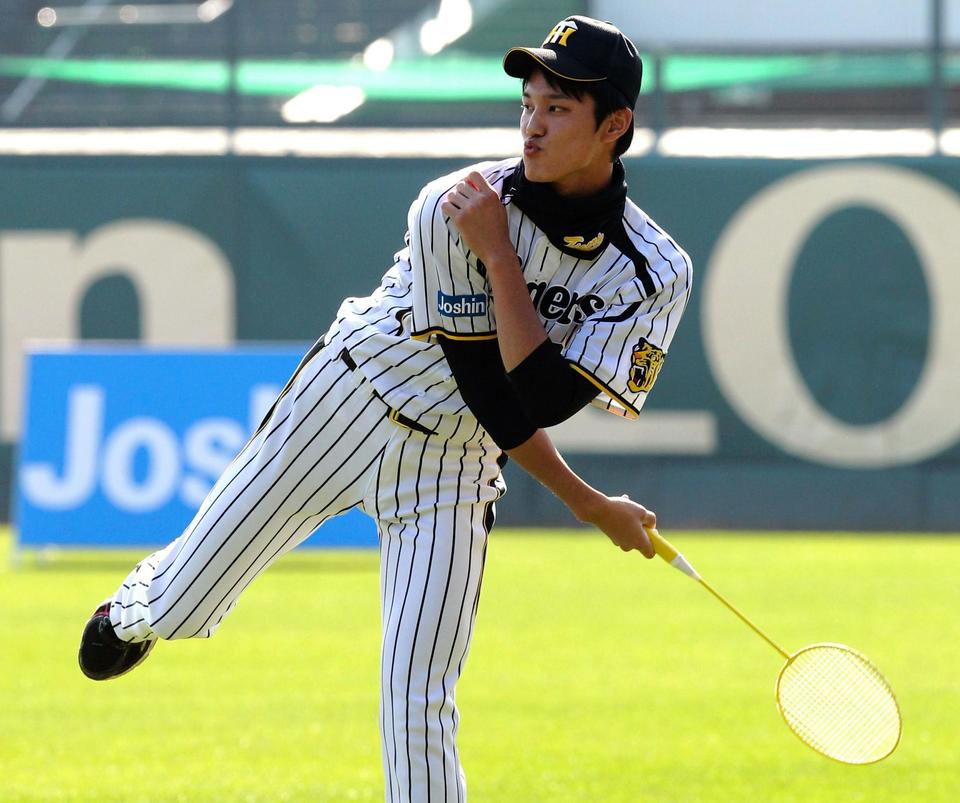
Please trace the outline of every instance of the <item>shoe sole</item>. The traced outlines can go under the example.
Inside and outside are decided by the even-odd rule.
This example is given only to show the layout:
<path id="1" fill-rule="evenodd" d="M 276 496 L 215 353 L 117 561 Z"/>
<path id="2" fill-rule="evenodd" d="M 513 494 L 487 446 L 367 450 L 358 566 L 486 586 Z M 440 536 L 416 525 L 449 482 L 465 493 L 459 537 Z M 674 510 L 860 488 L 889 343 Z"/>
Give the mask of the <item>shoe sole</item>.
<path id="1" fill-rule="evenodd" d="M 144 662 L 156 645 L 157 640 L 151 640 L 148 647 L 144 651 L 140 657 L 132 664 L 128 668 L 121 672 L 106 678 L 107 680 L 117 678 L 127 674 L 138 666 Z"/>
<path id="2" fill-rule="evenodd" d="M 109 680 L 120 677 L 127 674 L 138 666 L 144 662 L 156 645 L 156 640 L 152 640 L 137 660 L 120 672 L 104 676 L 93 675 L 88 672 L 78 654 L 78 659 L 79 667 L 84 676 L 91 680 L 98 682 Z"/>

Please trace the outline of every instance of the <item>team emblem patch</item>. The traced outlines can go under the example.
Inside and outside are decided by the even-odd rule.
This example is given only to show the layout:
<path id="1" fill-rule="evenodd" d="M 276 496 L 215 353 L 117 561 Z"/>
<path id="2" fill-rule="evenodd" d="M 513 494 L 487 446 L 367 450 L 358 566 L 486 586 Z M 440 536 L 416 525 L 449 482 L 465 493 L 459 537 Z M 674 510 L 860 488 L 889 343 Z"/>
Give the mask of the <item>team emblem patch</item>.
<path id="1" fill-rule="evenodd" d="M 482 293 L 462 295 L 449 295 L 438 290 L 437 299 L 437 308 L 440 315 L 448 317 L 472 317 L 485 316 L 487 312 L 487 295 Z"/>
<path id="2" fill-rule="evenodd" d="M 584 242 L 584 236 L 567 236 L 563 237 L 564 243 L 567 247 L 582 251 L 591 251 L 599 247 L 604 242 L 604 233 L 600 232 L 594 238 L 587 242 Z"/>
<path id="3" fill-rule="evenodd" d="M 659 348 L 648 342 L 645 338 L 641 338 L 638 344 L 633 348 L 628 385 L 629 390 L 633 392 L 649 392 L 656 380 L 664 359 L 664 352 Z"/>

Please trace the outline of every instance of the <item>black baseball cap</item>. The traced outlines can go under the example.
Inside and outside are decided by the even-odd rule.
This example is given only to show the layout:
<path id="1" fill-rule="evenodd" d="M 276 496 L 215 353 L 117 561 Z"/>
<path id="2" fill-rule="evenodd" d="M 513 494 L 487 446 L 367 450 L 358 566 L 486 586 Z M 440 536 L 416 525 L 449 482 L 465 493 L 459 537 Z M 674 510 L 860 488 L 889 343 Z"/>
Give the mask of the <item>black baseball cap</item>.
<path id="1" fill-rule="evenodd" d="M 539 48 L 515 47 L 506 53 L 503 63 L 504 71 L 512 77 L 525 78 L 530 74 L 533 64 L 556 75 L 573 81 L 592 82 L 607 80 L 624 95 L 631 109 L 635 106 L 640 92 L 642 76 L 642 63 L 635 44 L 612 24 L 583 16 L 570 16 L 557 23 Z"/>

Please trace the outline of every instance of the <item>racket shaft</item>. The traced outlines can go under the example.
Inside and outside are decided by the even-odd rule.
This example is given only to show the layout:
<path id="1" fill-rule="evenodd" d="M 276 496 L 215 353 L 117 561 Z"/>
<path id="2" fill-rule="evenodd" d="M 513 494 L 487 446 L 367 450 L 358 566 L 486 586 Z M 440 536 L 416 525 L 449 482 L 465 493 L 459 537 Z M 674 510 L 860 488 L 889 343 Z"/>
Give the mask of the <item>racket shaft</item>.
<path id="1" fill-rule="evenodd" d="M 722 595 L 711 586 L 701 577 L 699 580 L 700 584 L 739 618 L 743 622 L 784 658 L 789 659 L 790 655 L 771 639 L 758 627 L 751 621 L 737 608 Z"/>
<path id="2" fill-rule="evenodd" d="M 708 591 L 773 648 L 786 659 L 791 656 L 779 646 L 752 622 L 738 609 L 704 580 L 695 570 L 677 549 L 654 528 L 648 528 L 647 532 L 656 553 L 668 563 L 696 580 Z"/>

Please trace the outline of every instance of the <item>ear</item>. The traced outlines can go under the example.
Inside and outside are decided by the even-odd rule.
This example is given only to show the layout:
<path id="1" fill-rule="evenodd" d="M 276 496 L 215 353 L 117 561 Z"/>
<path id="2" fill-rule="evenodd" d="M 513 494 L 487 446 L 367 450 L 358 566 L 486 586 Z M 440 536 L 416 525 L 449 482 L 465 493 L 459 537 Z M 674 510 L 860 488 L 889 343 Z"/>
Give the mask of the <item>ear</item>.
<path id="1" fill-rule="evenodd" d="M 631 110 L 627 108 L 622 108 L 612 112 L 607 118 L 604 124 L 604 140 L 611 142 L 615 141 L 627 131 L 633 118 L 633 114 Z"/>

